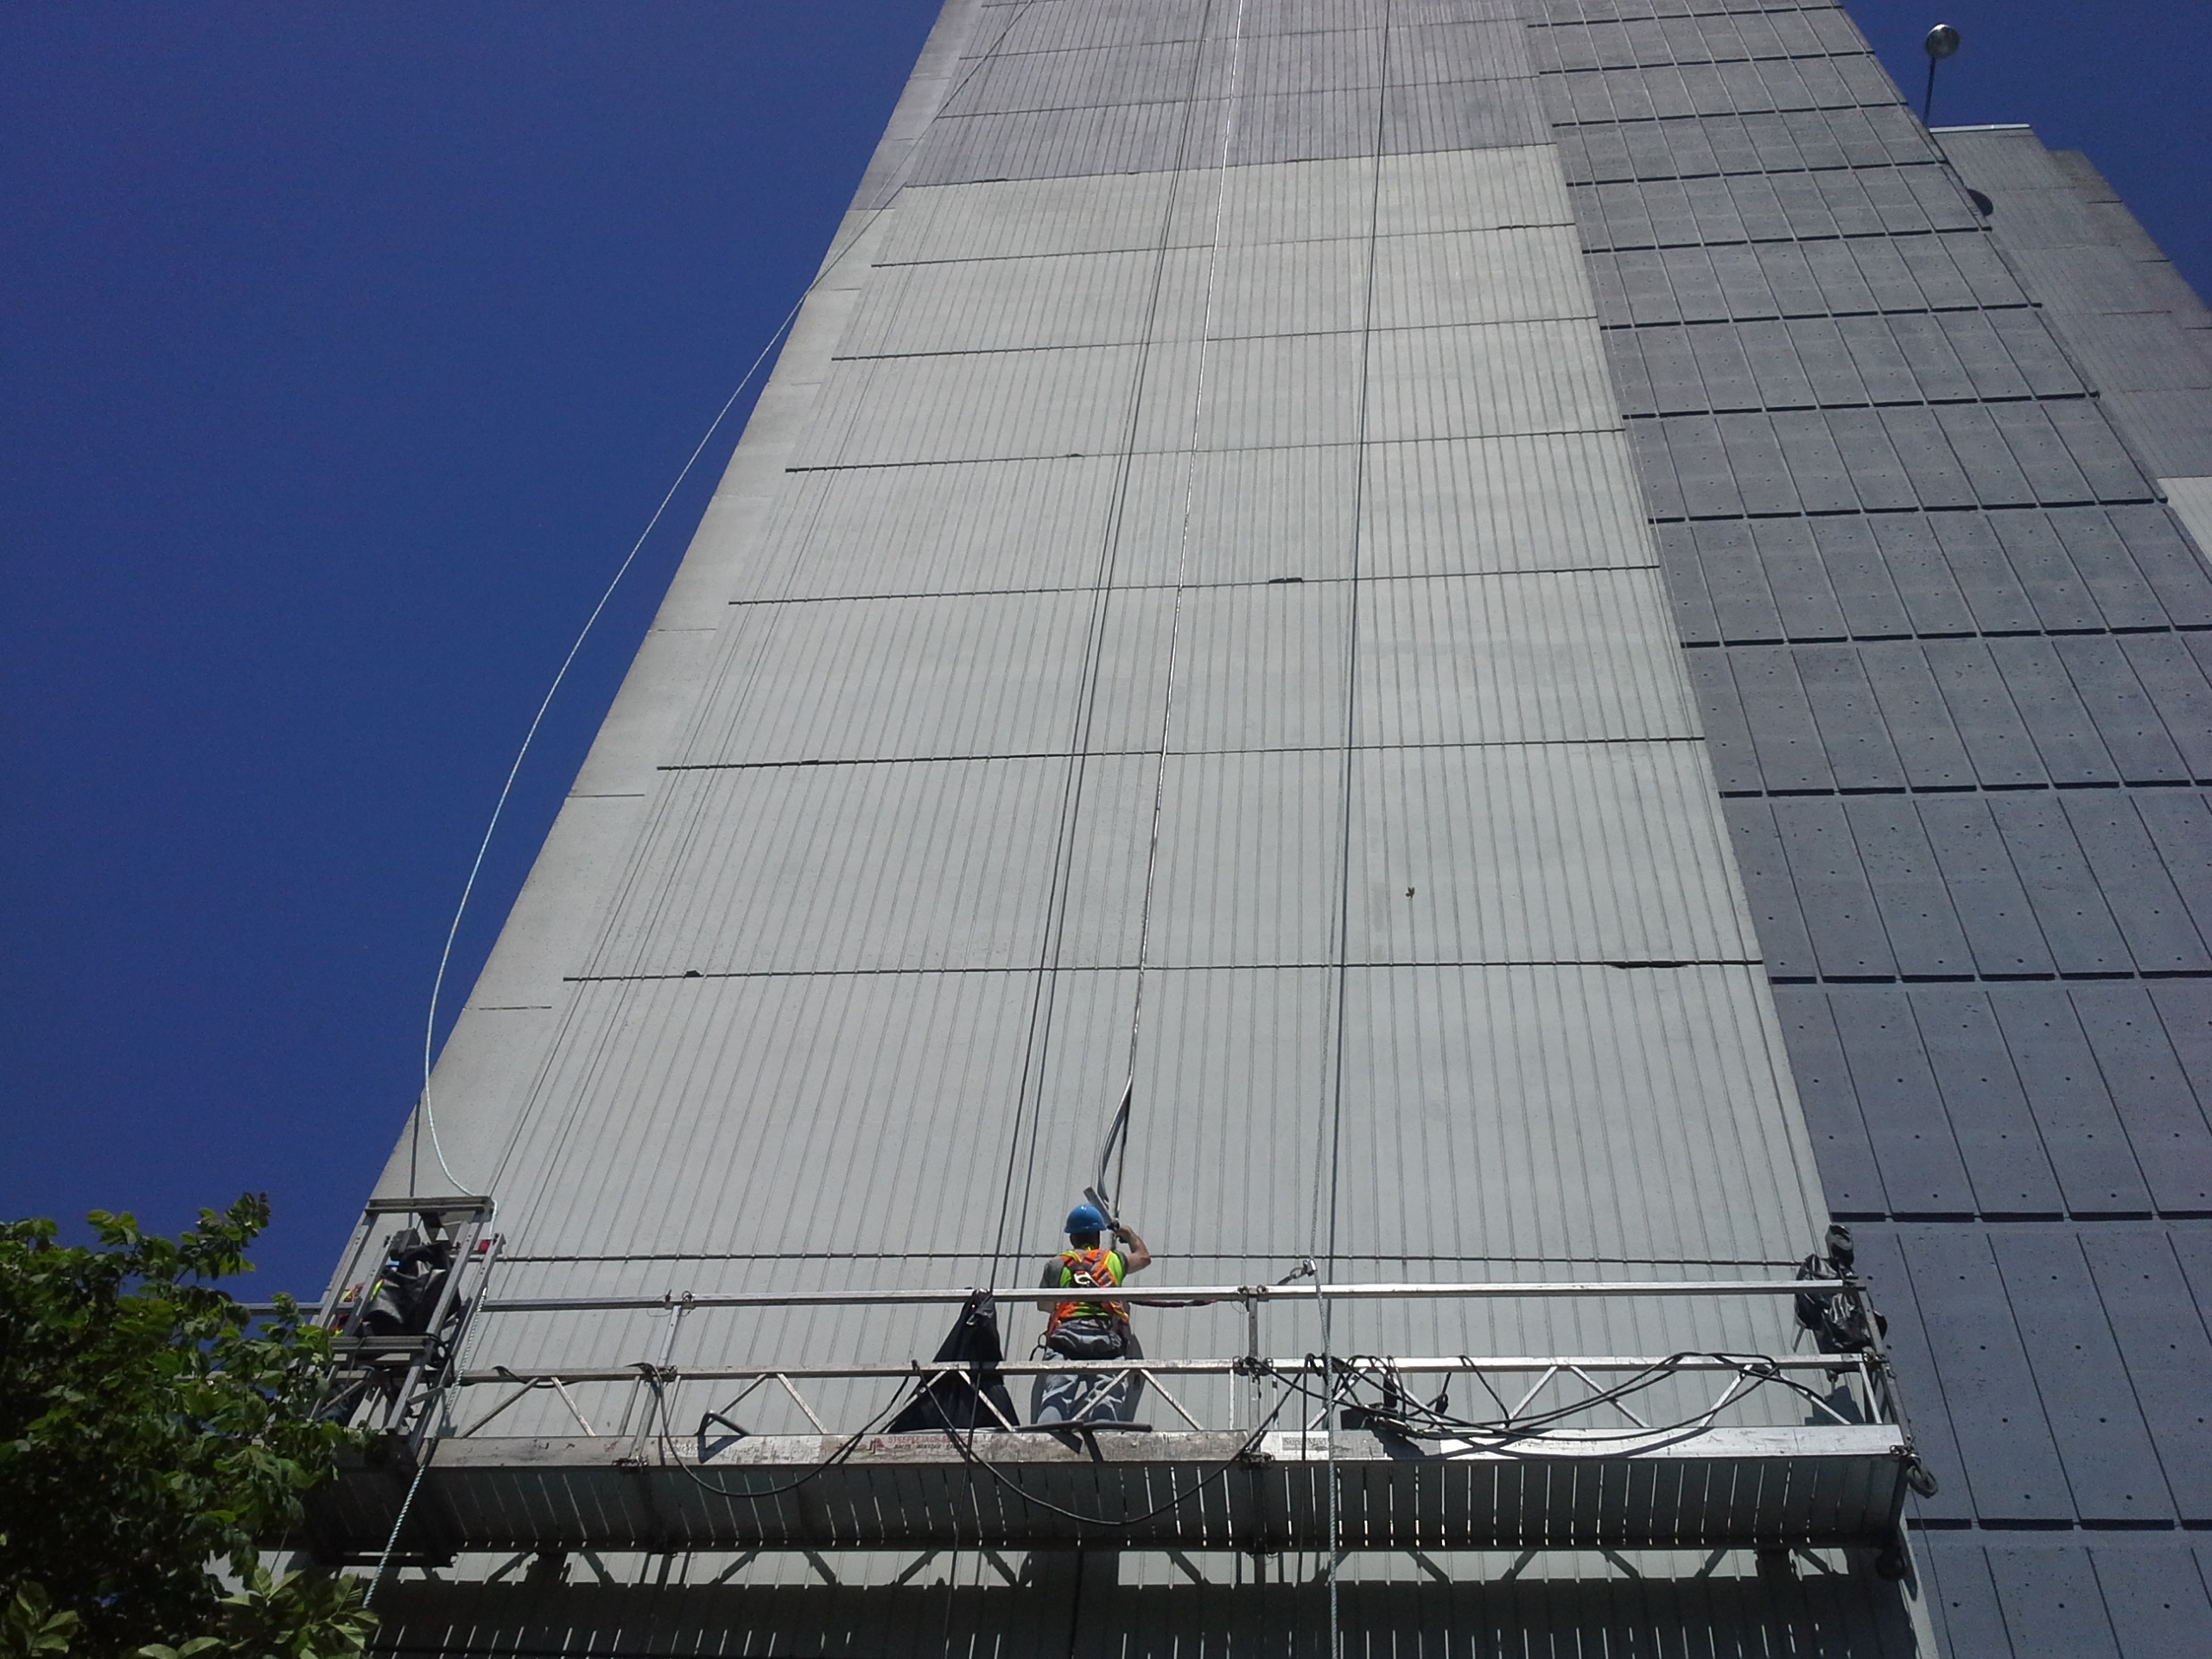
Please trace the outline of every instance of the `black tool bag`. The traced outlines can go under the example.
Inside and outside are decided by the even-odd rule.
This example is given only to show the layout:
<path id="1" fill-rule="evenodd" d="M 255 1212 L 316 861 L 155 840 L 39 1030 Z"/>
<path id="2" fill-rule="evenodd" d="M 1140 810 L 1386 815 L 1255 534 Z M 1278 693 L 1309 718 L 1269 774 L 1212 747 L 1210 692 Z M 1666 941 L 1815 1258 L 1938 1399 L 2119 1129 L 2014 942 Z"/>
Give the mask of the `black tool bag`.
<path id="1" fill-rule="evenodd" d="M 936 1365 L 964 1364 L 964 1372 L 937 1376 L 925 1383 L 884 1431 L 895 1433 L 942 1430 L 999 1429 L 1018 1421 L 998 1366 L 1004 1357 L 993 1297 L 979 1292 L 967 1300 L 954 1326 L 934 1356 Z"/>
<path id="2" fill-rule="evenodd" d="M 1052 1353 L 1071 1360 L 1103 1361 L 1123 1358 L 1127 1350 L 1128 1328 L 1124 1321 L 1112 1317 L 1088 1316 L 1065 1319 L 1045 1338 L 1045 1346 Z"/>

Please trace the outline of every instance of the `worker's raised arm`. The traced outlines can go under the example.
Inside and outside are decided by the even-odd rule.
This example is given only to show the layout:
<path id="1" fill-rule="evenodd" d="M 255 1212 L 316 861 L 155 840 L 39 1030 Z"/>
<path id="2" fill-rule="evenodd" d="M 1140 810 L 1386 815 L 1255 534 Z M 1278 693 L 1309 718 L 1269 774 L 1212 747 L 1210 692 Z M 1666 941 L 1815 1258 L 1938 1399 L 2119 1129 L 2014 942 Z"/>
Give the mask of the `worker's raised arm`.
<path id="1" fill-rule="evenodd" d="M 1117 1225 L 1115 1229 L 1115 1237 L 1123 1257 L 1127 1271 L 1133 1273 L 1148 1267 L 1154 1258 L 1140 1236 L 1125 1226 Z"/>

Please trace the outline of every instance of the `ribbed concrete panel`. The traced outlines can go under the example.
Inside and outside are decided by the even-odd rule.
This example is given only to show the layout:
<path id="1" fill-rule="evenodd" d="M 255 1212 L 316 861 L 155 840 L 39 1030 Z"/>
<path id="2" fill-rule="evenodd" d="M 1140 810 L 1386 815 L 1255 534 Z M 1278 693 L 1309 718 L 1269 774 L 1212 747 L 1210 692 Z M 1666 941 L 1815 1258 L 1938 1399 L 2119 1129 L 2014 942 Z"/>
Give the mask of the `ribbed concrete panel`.
<path id="1" fill-rule="evenodd" d="M 1013 1090 L 1026 991 L 1007 977 L 916 975 L 721 980 L 594 988 L 575 1014 L 594 1040 L 588 1087 L 599 1107 L 570 1118 L 536 1185 L 555 1192 L 601 1171 L 637 1172 L 565 1217 L 544 1210 L 527 1218 L 576 1255 L 632 1258 L 633 1267 L 517 1268 L 511 1294 L 534 1294 L 558 1283 L 631 1294 L 675 1279 L 690 1290 L 835 1286 L 907 1263 L 956 1281 L 990 1250 L 1008 1113 L 995 1125 L 973 1103 Z M 1780 1124 L 1753 981 L 1741 971 L 1518 969 L 1470 975 L 1399 969 L 1353 980 L 1354 1052 L 1385 1092 L 1349 1097 L 1341 1127 L 1352 1191 L 1382 1179 L 1394 1202 L 1355 1202 L 1348 1254 L 1382 1262 L 1758 1260 L 1771 1230 L 1803 1223 L 1808 1154 L 1801 1141 L 1757 1127 Z M 1167 976 L 1156 1058 L 1141 1077 L 1141 1099 L 1157 1127 L 1205 1103 L 1198 1133 L 1141 1136 L 1128 1179 L 1134 1202 L 1179 1217 L 1174 1257 L 1199 1276 L 1223 1263 L 1297 1262 L 1313 1220 L 1313 1133 L 1331 1103 L 1313 1084 L 1330 1017 L 1326 969 Z M 1095 1123 L 1090 1081 L 1109 1059 L 1127 976 L 1076 976 L 1058 989 L 1063 1018 L 1042 1085 L 1036 1154 L 1048 1163 L 1081 1156 Z M 925 1341 L 930 1320 L 821 1311 L 697 1318 L 686 1328 L 685 1364 L 833 1362 L 839 1343 Z M 1667 1349 L 1715 1312 L 1680 1306 L 1595 1312 L 1582 1326 L 1550 1329 L 1533 1307 L 1484 1315 L 1483 1343 Z M 768 1103 L 798 1088 L 850 1102 L 899 1102 L 899 1135 L 834 1193 L 817 1190 L 808 1173 L 874 1121 L 832 1112 L 791 1122 Z M 587 1332 L 547 1315 L 503 1316 L 516 1363 L 573 1363 L 586 1345 L 644 1345 L 653 1321 L 620 1314 Z M 1147 1341 L 1156 1353 L 1204 1352 L 1221 1314 L 1150 1315 Z M 694 1155 L 647 1175 L 655 1154 L 632 1107 L 647 1101 Z M 826 1014 L 873 1022 L 887 1040 L 861 1047 L 805 1040 Z M 945 1039 L 995 1005 L 1005 1040 L 977 1049 Z M 1661 1203 L 1653 1167 L 1712 1187 L 1694 1205 Z M 1562 1112 L 1497 1112 L 1487 1105 L 1543 1091 L 1574 1103 Z M 1408 1235 L 1408 1196 L 1422 1191 L 1443 1229 Z M 1473 1332 L 1452 1316 L 1424 1321 L 1446 1352 Z M 1567 1200 L 1599 1166 L 1614 1172 L 1601 1201 Z M 1726 1334 L 1746 1345 L 1775 1340 L 1775 1331 L 1750 1324 Z M 736 1165 L 748 1172 L 741 1199 L 714 1173 Z M 1391 1097 L 1427 1101 L 1418 1114 L 1381 1105 Z M 1456 1167 L 1491 1172 L 1471 1183 L 1444 1180 Z"/>
<path id="2" fill-rule="evenodd" d="M 1076 592 L 755 607 L 752 624 L 761 634 L 747 663 L 732 666 L 720 706 L 681 765 L 723 766 L 1065 752 L 1078 741 L 1092 752 L 1149 752 L 1157 747 L 1166 684 L 1160 661 L 1176 606 L 1173 590 L 1154 587 L 1104 595 Z M 1172 743 L 1179 751 L 1326 747 L 1341 740 L 1349 594 L 1343 582 L 1300 582 L 1198 587 L 1185 593 Z M 1611 593 L 1524 593 L 1525 578 L 1504 591 L 1390 597 L 1421 612 L 1392 643 L 1403 656 L 1399 675 L 1490 636 L 1500 653 L 1437 689 L 1420 711 L 1419 741 L 1525 741 L 1541 734 L 1617 735 L 1663 718 L 1664 703 L 1629 713 L 1610 681 L 1598 685 L 1583 663 L 1544 655 L 1588 638 L 1611 620 Z M 1525 691 L 1504 677 L 1510 664 L 1542 661 Z M 1660 658 L 1645 664 L 1650 690 L 1664 687 Z M 984 686 L 1019 689 L 1008 701 L 978 694 Z M 1677 700 L 1675 729 L 1688 717 Z"/>
<path id="3" fill-rule="evenodd" d="M 1371 8 L 1338 12 L 1336 20 L 1368 27 L 1288 29 L 1278 7 L 1203 8 L 1181 31 L 1136 25 L 1135 38 L 1102 45 L 1005 52 L 993 30 L 918 159 L 917 183 L 1061 176 L 1194 165 L 1193 132 L 1224 134 L 1230 161 L 1238 165 L 1457 150 L 1541 143 L 1546 136 L 1519 22 L 1508 17 L 1428 15 L 1402 29 L 1375 29 Z"/>
<path id="4" fill-rule="evenodd" d="M 1376 208 L 1376 230 L 1379 235 L 1547 226 L 1572 222 L 1572 213 L 1554 148 L 1542 144 L 1526 148 L 1388 157 L 1382 162 L 1380 189 Z"/>
<path id="5" fill-rule="evenodd" d="M 1537 230 L 1389 238 L 1377 246 L 1376 326 L 1391 329 L 1592 317 L 1595 308 L 1572 232 L 1562 226 Z"/>
<path id="6" fill-rule="evenodd" d="M 590 1104 L 520 1148 L 512 1173 L 543 1197 L 515 1218 L 569 1255 L 774 1255 L 810 1251 L 897 1252 L 918 1237 L 956 1255 L 988 1249 L 1003 1166 L 1000 1151 L 1019 1089 L 1029 987 L 1019 976 L 918 974 L 721 978 L 591 985 L 580 995 L 571 1020 L 579 1039 L 561 1084 Z M 894 1141 L 832 1188 L 808 1173 L 841 1160 L 836 1148 L 880 1136 L 895 1116 Z M 865 1045 L 821 1040 L 823 1031 L 870 1029 L 878 1039 Z M 739 1168 L 747 1172 L 741 1202 L 721 1196 Z M 812 1098 L 819 1108 L 793 1116 L 774 1102 Z"/>
<path id="7" fill-rule="evenodd" d="M 1148 104 L 975 116 L 939 122 L 915 168 L 913 183 L 930 185 L 1014 178 L 1039 179 L 1172 169 L 1191 163 L 1189 106 L 1174 103 Z"/>
<path id="8" fill-rule="evenodd" d="M 1116 252 L 925 264 L 886 271 L 869 288 L 840 354 L 852 359 L 878 355 L 894 341 L 899 355 L 1032 349 L 1035 347 L 1125 344 L 1145 339 L 1158 255 L 1150 249 Z"/>
<path id="9" fill-rule="evenodd" d="M 1364 539 L 1371 569 L 1382 575 L 1507 569 L 1548 569 L 1650 564 L 1654 562 L 1628 448 L 1618 430 L 1475 441 L 1414 441 L 1372 447 Z"/>
<path id="10" fill-rule="evenodd" d="M 944 108 L 946 118 L 1160 103 L 1183 105 L 1194 91 L 1218 97 L 1218 87 L 1211 80 L 1198 82 L 1199 45 L 1195 39 L 1030 53 L 1001 53 L 972 60 L 976 70 Z"/>
<path id="11" fill-rule="evenodd" d="M 719 696 L 678 765 L 743 766 L 1064 753 L 1077 737 L 1073 722 L 1087 709 L 1087 743 L 1097 750 L 1156 747 L 1157 717 L 1147 717 L 1162 696 L 1166 607 L 1157 592 L 1128 595 L 1109 608 L 1090 592 L 1065 588 L 1043 592 L 821 601 L 744 607 Z"/>
<path id="12" fill-rule="evenodd" d="M 1488 579 L 1375 582 L 1364 594 L 1361 741 L 1378 745 L 1487 744 L 1698 737 L 1699 728 L 1672 652 L 1664 645 L 1665 601 L 1657 573 L 1648 569 L 1503 575 Z"/>
<path id="13" fill-rule="evenodd" d="M 1161 213 L 1173 205 L 1165 244 L 1178 247 L 1211 247 L 1218 219 L 1224 250 L 1283 241 L 1364 237 L 1370 219 L 1382 236 L 1570 224 L 1572 214 L 1549 145 L 1485 151 L 1389 156 L 1382 164 L 1379 195 L 1374 161 L 1370 156 L 1306 165 L 1237 166 L 1218 177 L 1211 170 L 1040 180 L 908 189 L 890 233 L 883 263 L 891 264 L 1141 249 L 1162 244 Z"/>
<path id="14" fill-rule="evenodd" d="M 1076 765 L 1057 758 L 874 765 L 746 767 L 681 774 L 667 801 L 668 849 L 647 853 L 589 972 L 594 976 L 1016 968 L 1031 957 L 1056 872 L 1052 848 Z M 1374 753 L 1356 761 L 1353 862 L 1372 877 L 1351 906 L 1354 960 L 1452 962 L 1746 960 L 1751 952 L 1694 748 L 1682 744 L 1527 744 Z M 1300 898 L 1333 884 L 1344 764 L 1324 749 L 1171 759 L 1154 923 L 1160 960 L 1170 965 L 1222 966 L 1330 961 L 1335 917 Z M 1126 965 L 1135 958 L 1133 875 L 1141 875 L 1151 767 L 1125 753 L 1082 762 L 1083 817 L 1060 950 L 1071 966 Z"/>
<path id="15" fill-rule="evenodd" d="M 1117 346 L 982 354 L 861 359 L 835 364 L 823 386 L 815 422 L 794 461 L 801 467 L 1046 457 L 1116 452 L 1122 448 L 1127 406 L 1143 363 L 1142 347 Z"/>
<path id="16" fill-rule="evenodd" d="M 1368 250 L 1363 239 L 1339 239 L 1263 244 L 1236 249 L 1196 248 L 1174 251 L 1165 264 L 1153 337 L 1160 340 L 1274 336 L 1299 333 L 1344 332 L 1360 328 L 1365 313 Z"/>
<path id="17" fill-rule="evenodd" d="M 1421 1103 L 1419 1110 L 1378 1112 L 1379 1095 L 1348 1103 L 1344 1125 L 1358 1249 L 1481 1255 L 1529 1249 L 1552 1259 L 1750 1258 L 1818 1208 L 1808 1147 L 1779 1106 L 1770 1058 L 1779 1043 L 1754 974 L 1744 968 L 1500 969 L 1470 977 L 1406 968 L 1357 976 L 1348 1015 L 1363 1032 L 1354 1050 L 1396 1097 Z M 1601 1166 L 1611 1185 L 1584 1203 L 1580 1185 Z M 1421 1239 L 1402 1230 L 1413 1213 L 1436 1218 Z M 1508 1106 L 1541 1097 L 1550 1103 L 1540 1113 Z"/>
<path id="18" fill-rule="evenodd" d="M 1613 429 L 1618 424 L 1595 330 L 1586 324 L 1537 323 L 1379 332 L 1374 340 L 1369 437 L 1376 442 Z"/>
<path id="19" fill-rule="evenodd" d="M 987 51 L 1006 55 L 1201 39 L 1205 35 L 1209 15 L 1178 0 L 1111 0 L 1097 4 L 996 3 L 983 6 L 969 50 L 978 56 Z"/>
<path id="20" fill-rule="evenodd" d="M 771 543 L 742 568 L 734 597 L 746 603 L 799 598 L 1090 587 L 1107 556 L 1118 461 L 1109 456 L 1031 462 L 893 467 L 813 473 L 795 477 Z M 1651 558 L 1624 447 L 1616 434 L 1408 443 L 1371 448 L 1363 543 L 1369 569 L 1387 576 L 1647 565 Z M 1348 573 L 1356 451 L 1349 446 L 1138 457 L 1129 467 L 1125 516 L 1110 550 L 1115 581 L 1171 586 L 1187 543 L 1189 580 L 1200 582 L 1338 578 Z M 1039 521 L 1060 526 L 1048 543 L 1033 533 Z"/>
<path id="21" fill-rule="evenodd" d="M 2173 512 L 2200 550 L 2212 545 L 2212 478 L 2193 477 L 2186 478 L 2161 478 L 2158 481 Z"/>
<path id="22" fill-rule="evenodd" d="M 741 768 L 675 773 L 664 788 L 658 821 L 626 881 L 623 899 L 585 970 L 589 976 L 842 970 L 1010 969 L 1032 961 L 1054 881 L 1071 763 L 1050 757 L 900 764 Z M 1116 870 L 1142 869 L 1146 820 L 1138 805 L 1149 778 L 1139 755 L 1089 761 L 1093 791 L 1079 823 L 1086 842 L 1104 837 Z M 1123 881 L 1089 916 L 1092 961 L 1103 933 L 1112 939 L 1116 962 L 1135 955 L 1134 913 Z"/>
<path id="23" fill-rule="evenodd" d="M 1132 438 L 1136 449 L 1150 452 L 1352 443 L 1358 441 L 1361 373 L 1365 354 L 1361 334 L 1348 332 L 1168 344 L 1152 348 L 1146 393 Z"/>
<path id="24" fill-rule="evenodd" d="M 1351 570 L 1360 452 L 1351 444 L 1133 456 L 1116 547 L 1116 581 L 1172 588 L 1180 577 L 1187 584 L 1313 582 L 1343 580 Z"/>
<path id="25" fill-rule="evenodd" d="M 1684 745 L 1560 745 L 1379 753 L 1361 761 L 1353 786 L 1363 815 L 1354 829 L 1353 862 L 1369 879 L 1351 894 L 1351 938 L 1357 959 L 1388 961 L 1745 961 L 1755 956 L 1747 918 L 1736 895 L 1717 816 L 1699 797 L 1707 777 L 1695 748 Z"/>
<path id="26" fill-rule="evenodd" d="M 1670 746 L 1535 745 L 1372 753 L 1356 759 L 1352 789 L 1364 805 L 1353 830 L 1352 862 L 1368 876 L 1352 897 L 1351 950 L 1354 961 L 1466 963 L 1745 960 L 1749 933 L 1726 904 L 1726 870 L 1717 824 L 1703 825 L 1694 753 Z M 1332 886 L 1338 861 L 1343 760 L 1321 751 L 1202 757 L 1171 761 L 1154 925 L 1158 958 L 1169 965 L 1225 966 L 1271 961 L 1325 963 L 1333 954 L 1335 917 L 1301 902 L 1301 895 Z M 1113 913 L 1118 870 L 1077 869 L 1067 950 L 1090 952 L 1113 938 L 1101 925 Z"/>
<path id="27" fill-rule="evenodd" d="M 1033 180 L 934 188 L 913 188 L 904 196 L 884 257 L 887 264 L 1114 251 L 1147 247 L 1158 243 L 1160 213 L 1179 182 L 1173 174 L 1150 173 L 1110 177 Z"/>
<path id="28" fill-rule="evenodd" d="M 819 470 L 791 476 L 769 534 L 737 570 L 727 597 L 736 604 L 772 603 L 791 599 L 875 597 L 893 594 L 960 593 L 1084 587 L 1094 582 L 1120 469 L 1116 456 Z M 1059 532 L 1047 541 L 1033 534 L 1038 523 L 1055 524 Z"/>

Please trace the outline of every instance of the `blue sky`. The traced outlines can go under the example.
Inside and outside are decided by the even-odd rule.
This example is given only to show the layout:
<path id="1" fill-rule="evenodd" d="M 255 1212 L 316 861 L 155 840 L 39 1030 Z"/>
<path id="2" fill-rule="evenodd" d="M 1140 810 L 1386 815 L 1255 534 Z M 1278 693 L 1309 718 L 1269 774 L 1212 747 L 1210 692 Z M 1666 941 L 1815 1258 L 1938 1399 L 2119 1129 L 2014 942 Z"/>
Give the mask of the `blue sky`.
<path id="1" fill-rule="evenodd" d="M 413 1096 L 424 1005 L 447 919 L 515 744 L 581 620 L 713 413 L 810 275 L 936 12 L 933 0 L 438 7 L 22 4 L 0 3 L 0 487 L 9 505 L 0 543 L 0 1215 L 130 1208 L 163 1228 L 252 1188 L 277 1205 L 256 1290 L 316 1288 Z M 2052 144 L 2085 147 L 2202 291 L 2212 289 L 2212 227 L 2203 209 L 2212 7 L 1977 0 L 1940 12 L 1894 0 L 1859 0 L 1852 10 L 1916 100 L 1920 36 L 1940 16 L 1967 34 L 1938 92 L 1938 122 L 2031 120 Z M 577 669 L 523 779 L 455 965 L 453 1005 L 474 976 L 735 438 L 733 424 L 676 503 Z"/>

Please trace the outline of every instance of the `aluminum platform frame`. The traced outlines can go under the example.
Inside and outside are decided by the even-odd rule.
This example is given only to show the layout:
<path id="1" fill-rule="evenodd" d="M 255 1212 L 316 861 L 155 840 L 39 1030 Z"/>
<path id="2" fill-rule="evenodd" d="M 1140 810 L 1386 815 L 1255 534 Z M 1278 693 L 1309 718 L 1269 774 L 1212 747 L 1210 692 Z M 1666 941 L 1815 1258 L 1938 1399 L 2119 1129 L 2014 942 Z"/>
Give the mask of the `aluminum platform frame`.
<path id="1" fill-rule="evenodd" d="M 817 1417 L 798 1386 L 812 1378 L 873 1378 L 917 1388 L 967 1373 L 959 1363 L 685 1370 L 650 1363 L 534 1374 L 446 1367 L 385 1417 L 389 1431 L 308 1503 L 311 1549 L 327 1561 L 372 1560 L 395 1549 L 429 1561 L 469 1551 L 683 1551 L 972 1547 L 1278 1550 L 1867 1548 L 1898 1562 L 1904 1497 L 1926 1483 L 1878 1333 L 1865 1352 L 1773 1356 L 1337 1357 L 1001 1362 L 1001 1378 L 1075 1370 L 1140 1372 L 1182 1428 L 1108 1423 L 839 1434 Z M 1862 1281 L 1833 1280 L 1225 1286 L 1148 1290 L 1141 1300 L 1243 1301 L 1254 1332 L 1262 1304 L 1319 1300 L 1804 1295 L 1853 1299 L 1871 1331 L 1880 1329 Z M 568 1384 L 631 1379 L 660 1389 L 690 1380 L 781 1387 L 822 1433 L 729 1435 L 690 1446 L 664 1428 L 599 1434 L 575 1413 Z M 1675 1426 L 1568 1427 L 1556 1410 L 1515 1420 L 1548 1383 L 1575 1377 L 1605 1404 L 1604 1377 L 1681 1377 L 1703 1371 L 1721 1384 L 1709 1408 Z M 1353 1400 L 1357 1386 L 1467 1371 L 1537 1379 L 1497 1424 L 1462 1430 L 1392 1421 Z M 963 1289 L 745 1294 L 712 1297 L 474 1299 L 469 1320 L 494 1313 L 667 1307 L 671 1323 L 713 1307 L 961 1303 L 979 1293 Z M 1168 1386 L 1178 1376 L 1267 1378 L 1319 1410 L 1301 1426 L 1211 1428 L 1191 1416 Z M 1808 1421 L 1773 1427 L 1719 1421 L 1752 1387 L 1819 1377 L 1830 1395 L 1800 1384 Z M 572 1436 L 487 1434 L 509 1407 L 543 1388 L 566 1400 L 582 1431 Z"/>

